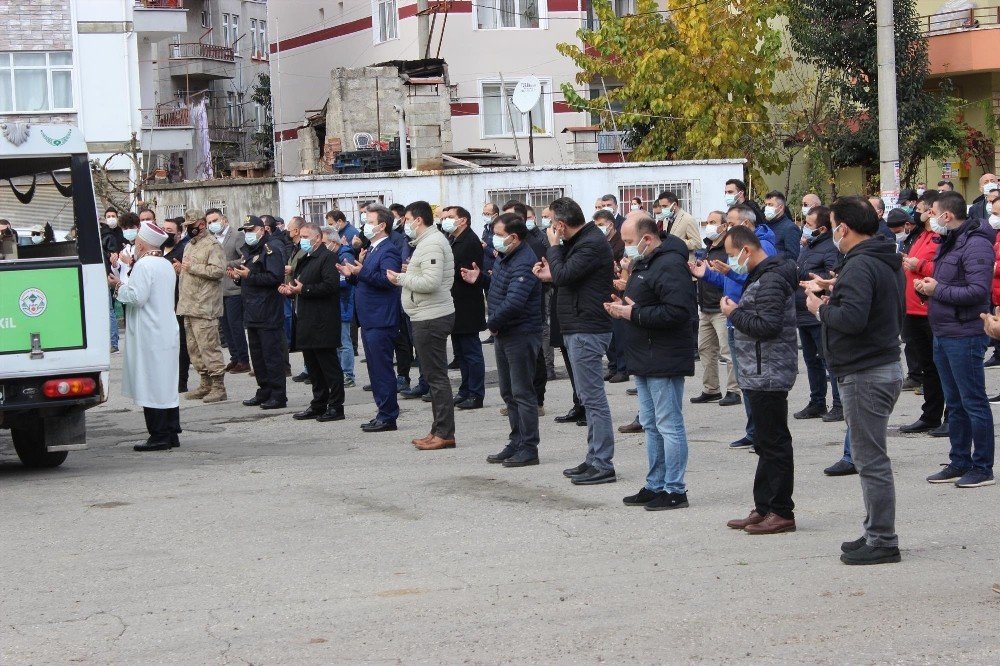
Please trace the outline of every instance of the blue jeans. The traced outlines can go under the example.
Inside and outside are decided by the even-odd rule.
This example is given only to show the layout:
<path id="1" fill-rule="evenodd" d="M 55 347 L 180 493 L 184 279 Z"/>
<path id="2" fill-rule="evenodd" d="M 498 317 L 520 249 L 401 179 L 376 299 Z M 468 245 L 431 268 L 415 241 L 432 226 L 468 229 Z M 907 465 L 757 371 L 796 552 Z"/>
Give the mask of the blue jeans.
<path id="1" fill-rule="evenodd" d="M 972 468 L 992 474 L 995 447 L 994 436 L 994 423 L 985 388 L 985 370 L 983 364 L 988 338 L 985 334 L 964 338 L 935 337 L 933 344 L 935 364 L 938 370 L 948 412 L 949 437 L 951 442 L 950 461 L 952 466 L 963 472 Z"/>
<path id="2" fill-rule="evenodd" d="M 746 437 L 752 444 L 754 440 L 755 430 L 751 417 L 751 411 L 750 402 L 746 391 L 742 391 L 742 401 L 744 406 L 747 419 L 745 430 Z M 730 351 L 736 349 L 735 342 L 734 327 L 728 325 L 728 339 Z M 737 357 L 734 351 L 731 351 L 731 359 L 736 377 L 738 380 L 739 372 L 739 365 Z"/>
<path id="3" fill-rule="evenodd" d="M 244 325 L 244 314 L 242 296 L 237 294 L 230 296 L 224 296 L 223 301 L 224 312 L 223 317 L 223 332 L 226 338 L 231 361 L 242 363 L 249 363 L 249 355 L 246 331 Z"/>
<path id="4" fill-rule="evenodd" d="M 800 327 L 798 328 L 804 362 L 806 366 L 810 390 L 810 404 L 826 406 L 827 380 L 831 383 L 832 395 L 832 408 L 842 408 L 839 390 L 836 379 L 828 370 L 825 361 L 820 354 L 822 327 L 817 322 L 816 326 Z"/>
<path id="5" fill-rule="evenodd" d="M 684 493 L 686 489 L 684 478 L 688 459 L 688 447 L 682 411 L 684 387 L 684 377 L 645 377 L 637 375 L 635 379 L 639 402 L 639 421 L 644 427 L 649 468 L 645 487 L 653 492 Z"/>
<path id="6" fill-rule="evenodd" d="M 286 298 L 284 301 L 284 320 L 283 327 L 286 338 L 291 345 L 294 341 L 292 339 L 292 324 L 293 316 L 292 318 L 293 310 L 292 299 Z"/>
<path id="7" fill-rule="evenodd" d="M 610 471 L 614 469 L 612 460 L 614 455 L 614 431 L 603 376 L 602 359 L 606 353 L 611 340 L 611 333 L 574 333 L 563 335 L 564 342 L 573 370 L 577 392 L 586 411 L 588 427 L 588 449 L 586 463 L 601 471 Z"/>
<path id="8" fill-rule="evenodd" d="M 478 333 L 471 334 L 451 334 L 453 351 L 460 367 L 461 381 L 458 391 L 457 397 L 483 399 L 485 395 L 485 362 L 480 338 Z"/>
<path id="9" fill-rule="evenodd" d="M 351 321 L 342 321 L 341 326 L 341 345 L 338 349 L 338 355 L 343 373 L 346 378 L 355 379 L 354 372 L 355 359 L 354 358 L 354 351 L 351 336 Z"/>
<path id="10" fill-rule="evenodd" d="M 113 294 L 109 291 L 110 319 L 110 346 L 117 348 L 119 345 L 119 334 L 118 321 Z"/>

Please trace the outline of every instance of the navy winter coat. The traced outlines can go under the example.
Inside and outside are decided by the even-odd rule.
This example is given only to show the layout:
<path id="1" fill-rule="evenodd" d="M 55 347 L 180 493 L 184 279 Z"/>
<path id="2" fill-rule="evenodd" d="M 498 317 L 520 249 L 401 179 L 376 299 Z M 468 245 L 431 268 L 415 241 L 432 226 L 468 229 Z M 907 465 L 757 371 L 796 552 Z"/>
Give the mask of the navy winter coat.
<path id="1" fill-rule="evenodd" d="M 541 283 L 531 270 L 537 261 L 537 257 L 528 244 L 522 243 L 512 251 L 502 255 L 494 262 L 493 270 L 487 302 L 488 307 L 487 328 L 499 336 L 528 335 L 541 337 L 542 327 L 541 292 Z"/>
<path id="2" fill-rule="evenodd" d="M 802 248 L 797 261 L 798 277 L 800 281 L 809 280 L 811 273 L 826 278 L 840 261 L 840 255 L 832 241 L 832 234 L 828 231 L 810 240 L 808 244 Z M 806 308 L 806 296 L 803 288 L 797 287 L 795 300 L 797 323 L 798 327 L 820 326 L 820 322 Z"/>
<path id="3" fill-rule="evenodd" d="M 991 301 L 991 288 L 995 257 L 992 242 L 978 219 L 969 219 L 959 228 L 944 235 L 935 259 L 933 276 L 938 284 L 928 303 L 928 317 L 934 336 L 958 338 L 984 335 L 979 314 L 988 312 Z"/>

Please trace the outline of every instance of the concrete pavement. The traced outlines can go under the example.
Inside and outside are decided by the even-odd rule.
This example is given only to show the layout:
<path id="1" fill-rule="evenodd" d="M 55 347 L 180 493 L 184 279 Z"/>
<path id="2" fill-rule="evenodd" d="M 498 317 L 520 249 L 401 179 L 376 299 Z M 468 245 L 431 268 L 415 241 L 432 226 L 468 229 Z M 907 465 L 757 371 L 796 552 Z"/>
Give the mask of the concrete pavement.
<path id="1" fill-rule="evenodd" d="M 33 473 L 19 466 L 2 431 L 0 459 L 0 663 L 440 663 L 684 663 L 826 663 L 1000 662 L 1000 597 L 989 588 L 1000 579 L 1000 487 L 966 490 L 923 482 L 947 457 L 947 440 L 889 433 L 897 485 L 902 564 L 848 568 L 838 561 L 840 541 L 857 538 L 863 516 L 857 477 L 825 478 L 820 470 L 838 459 L 845 425 L 795 420 L 797 533 L 757 538 L 725 528 L 725 520 L 749 513 L 755 455 L 726 448 L 742 431 L 742 407 L 684 406 L 690 444 L 689 509 L 655 513 L 623 506 L 620 498 L 641 488 L 647 467 L 641 434 L 618 437 L 618 484 L 575 488 L 559 472 L 583 460 L 585 429 L 551 421 L 570 407 L 569 381 L 550 382 L 542 428 L 541 466 L 519 469 L 487 465 L 484 457 L 502 447 L 507 430 L 495 385 L 488 389 L 486 409 L 459 413 L 456 450 L 417 452 L 409 442 L 429 430 L 430 404 L 404 400 L 399 432 L 366 435 L 357 426 L 374 415 L 371 395 L 360 390 L 366 366 L 358 363 L 358 388 L 348 390 L 347 421 L 331 424 L 294 422 L 290 414 L 306 405 L 308 386 L 289 383 L 290 407 L 277 413 L 242 407 L 238 400 L 251 395 L 251 377 L 228 379 L 230 401 L 216 405 L 182 402 L 182 448 L 164 453 L 134 454 L 130 443 L 143 437 L 141 411 L 121 397 L 116 371 L 110 402 L 89 413 L 90 450 L 75 453 L 57 470 Z M 623 383 L 607 387 L 617 425 L 631 420 L 636 408 Z M 907 392 L 901 399 L 892 423 L 910 423 L 919 413 L 919 397 Z M 803 370 L 790 400 L 790 412 L 805 406 L 808 394 Z M 989 390 L 1000 387 L 1000 371 L 988 371 Z M 688 397 L 700 393 L 699 379 L 686 382 Z"/>

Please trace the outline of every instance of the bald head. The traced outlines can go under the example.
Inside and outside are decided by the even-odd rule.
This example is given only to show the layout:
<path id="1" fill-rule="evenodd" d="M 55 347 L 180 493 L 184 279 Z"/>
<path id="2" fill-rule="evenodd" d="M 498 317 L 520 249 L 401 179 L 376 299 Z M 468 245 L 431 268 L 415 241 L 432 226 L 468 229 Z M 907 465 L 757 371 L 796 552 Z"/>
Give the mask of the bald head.
<path id="1" fill-rule="evenodd" d="M 626 216 L 620 232 L 622 239 L 626 246 L 637 246 L 642 255 L 646 255 L 648 250 L 659 246 L 661 242 L 655 221 L 646 211 L 630 211 Z"/>
<path id="2" fill-rule="evenodd" d="M 989 173 L 985 173 L 979 180 L 980 187 L 984 186 L 987 183 L 997 183 L 998 181 L 996 174 Z"/>

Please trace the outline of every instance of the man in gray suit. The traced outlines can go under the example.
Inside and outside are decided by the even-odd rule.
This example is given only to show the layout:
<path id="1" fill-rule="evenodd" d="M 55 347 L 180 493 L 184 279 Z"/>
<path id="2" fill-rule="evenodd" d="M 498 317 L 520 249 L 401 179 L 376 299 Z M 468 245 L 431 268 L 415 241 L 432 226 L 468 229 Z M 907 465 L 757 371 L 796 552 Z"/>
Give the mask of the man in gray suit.
<path id="1" fill-rule="evenodd" d="M 240 287 L 231 279 L 223 278 L 223 307 L 222 328 L 230 354 L 230 361 L 225 370 L 232 374 L 248 373 L 250 369 L 248 346 L 243 320 L 243 305 Z M 206 211 L 206 220 L 209 230 L 221 243 L 226 264 L 231 267 L 239 264 L 241 259 L 240 248 L 244 243 L 242 234 L 232 229 L 226 216 L 218 208 L 211 208 Z"/>

